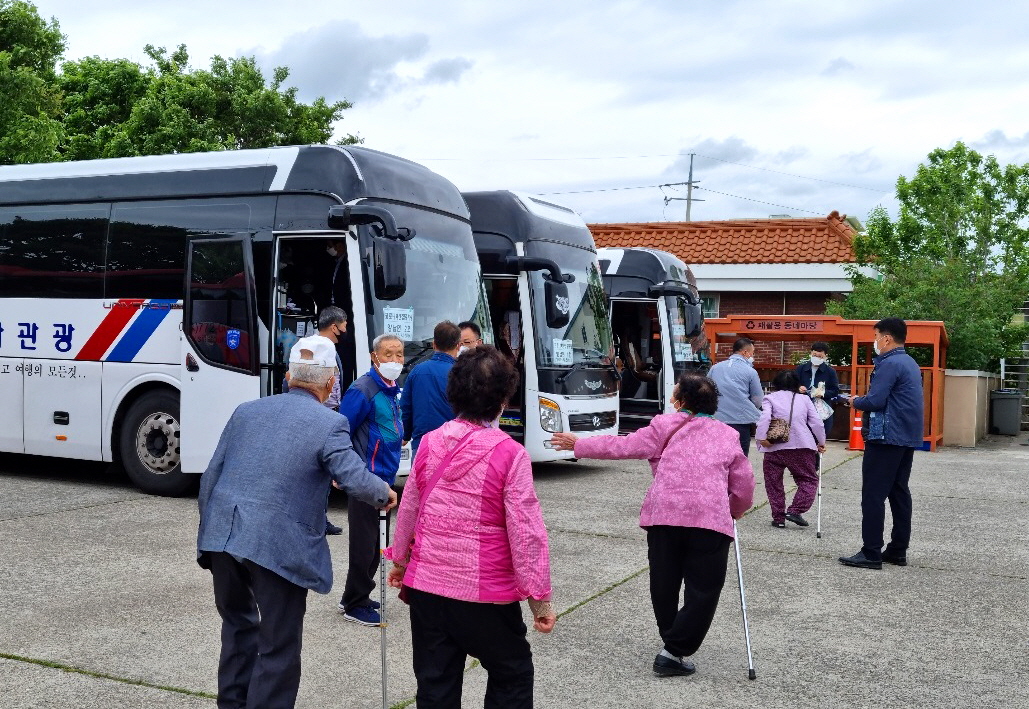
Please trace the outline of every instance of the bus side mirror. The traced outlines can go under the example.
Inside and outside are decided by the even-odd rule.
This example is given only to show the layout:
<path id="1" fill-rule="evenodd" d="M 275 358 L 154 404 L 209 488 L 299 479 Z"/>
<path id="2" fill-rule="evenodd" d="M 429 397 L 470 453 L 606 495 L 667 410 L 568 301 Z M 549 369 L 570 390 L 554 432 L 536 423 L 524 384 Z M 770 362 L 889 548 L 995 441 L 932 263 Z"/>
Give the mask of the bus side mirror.
<path id="1" fill-rule="evenodd" d="M 373 250 L 374 290 L 376 299 L 387 301 L 395 300 L 403 296 L 406 291 L 406 253 L 403 242 L 379 237 L 374 237 L 372 242 Z"/>
<path id="2" fill-rule="evenodd" d="M 567 284 L 563 282 L 558 282 L 544 277 L 544 294 L 547 326 L 552 329 L 558 329 L 566 327 L 569 323 L 570 303 Z"/>
<path id="3" fill-rule="evenodd" d="M 700 335 L 703 330 L 703 319 L 702 306 L 698 304 L 696 305 L 687 304 L 685 308 L 687 322 L 685 323 L 687 332 L 686 337 L 692 338 Z"/>

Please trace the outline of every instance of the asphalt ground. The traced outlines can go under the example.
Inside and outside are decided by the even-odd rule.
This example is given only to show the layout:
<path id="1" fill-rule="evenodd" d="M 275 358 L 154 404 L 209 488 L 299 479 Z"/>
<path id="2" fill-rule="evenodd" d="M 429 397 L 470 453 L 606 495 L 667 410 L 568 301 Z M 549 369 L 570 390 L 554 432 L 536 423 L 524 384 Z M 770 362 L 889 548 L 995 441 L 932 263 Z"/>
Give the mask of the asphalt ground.
<path id="1" fill-rule="evenodd" d="M 860 548 L 860 454 L 831 443 L 823 467 L 822 538 L 816 538 L 814 509 L 807 515 L 812 527 L 772 528 L 764 496 L 759 453 L 751 453 L 758 480 L 755 507 L 738 523 L 756 680 L 749 681 L 735 561 L 732 552 L 719 610 L 705 644 L 694 657 L 699 672 L 688 678 L 656 678 L 649 668 L 660 646 L 649 602 L 645 538 L 636 521 L 650 475 L 645 462 L 584 462 L 537 465 L 536 483 L 550 534 L 555 597 L 561 616 L 552 635 L 528 632 L 535 654 L 537 707 L 1029 707 L 1029 543 L 1029 447 L 1026 433 L 1017 438 L 992 437 L 973 450 L 947 448 L 915 455 L 912 485 L 915 506 L 910 565 L 874 571 L 841 567 L 836 558 Z M 196 500 L 149 497 L 98 464 L 0 455 L 0 708 L 214 707 L 220 623 L 213 606 L 210 575 L 195 565 Z M 336 576 L 334 593 L 308 596 L 299 708 L 381 707 L 380 630 L 345 623 L 335 609 L 346 570 L 346 533 L 330 539 Z M 387 592 L 388 697 L 390 706 L 414 705 L 407 608 Z M 465 677 L 464 707 L 482 706 L 486 674 L 472 661 Z M 329 517 L 345 528 L 345 498 L 333 496 Z"/>

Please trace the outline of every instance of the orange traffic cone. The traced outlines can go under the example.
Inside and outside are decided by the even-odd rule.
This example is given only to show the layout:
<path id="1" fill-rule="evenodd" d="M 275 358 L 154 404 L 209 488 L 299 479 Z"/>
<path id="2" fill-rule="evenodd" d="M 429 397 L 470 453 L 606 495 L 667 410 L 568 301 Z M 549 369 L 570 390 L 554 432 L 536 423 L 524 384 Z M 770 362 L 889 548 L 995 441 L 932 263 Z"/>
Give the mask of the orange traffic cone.
<path id="1" fill-rule="evenodd" d="M 861 434 L 863 420 L 861 411 L 853 409 L 853 414 L 848 446 L 847 450 L 859 450 L 863 451 L 865 448 L 864 440 Z"/>

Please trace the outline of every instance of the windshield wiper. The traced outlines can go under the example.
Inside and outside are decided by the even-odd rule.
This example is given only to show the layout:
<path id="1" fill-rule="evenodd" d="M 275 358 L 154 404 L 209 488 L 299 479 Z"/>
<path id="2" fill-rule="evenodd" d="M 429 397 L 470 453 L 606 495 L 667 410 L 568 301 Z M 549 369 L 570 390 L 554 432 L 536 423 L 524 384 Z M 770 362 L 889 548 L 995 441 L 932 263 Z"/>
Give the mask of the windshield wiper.
<path id="1" fill-rule="evenodd" d="M 557 384 L 563 384 L 569 376 L 583 367 L 588 364 L 599 364 L 606 367 L 610 367 L 613 371 L 617 381 L 621 381 L 621 376 L 614 364 L 610 362 L 605 363 L 600 359 L 591 359 L 583 358 L 572 365 L 572 367 L 555 379 Z"/>
<path id="2" fill-rule="evenodd" d="M 584 366 L 589 361 L 584 359 L 573 364 L 572 367 L 555 379 L 556 383 L 563 384 L 568 377 L 576 371 Z"/>

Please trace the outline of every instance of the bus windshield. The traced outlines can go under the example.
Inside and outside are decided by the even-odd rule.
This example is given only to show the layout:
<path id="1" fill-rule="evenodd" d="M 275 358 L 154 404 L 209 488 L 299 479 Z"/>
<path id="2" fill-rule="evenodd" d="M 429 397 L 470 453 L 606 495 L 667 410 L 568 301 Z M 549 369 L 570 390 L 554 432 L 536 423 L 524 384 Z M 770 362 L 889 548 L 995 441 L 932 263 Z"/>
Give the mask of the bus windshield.
<path id="1" fill-rule="evenodd" d="M 568 284 L 569 300 L 569 325 L 560 329 L 553 329 L 547 326 L 545 307 L 542 296 L 544 285 L 543 271 L 532 271 L 528 275 L 532 299 L 532 310 L 536 337 L 537 361 L 539 367 L 570 367 L 579 363 L 588 364 L 608 365 L 612 362 L 611 355 L 612 338 L 607 313 L 602 279 L 596 255 L 591 251 L 569 245 L 535 241 L 526 244 L 526 255 L 550 259 L 558 264 L 563 272 L 572 274 L 576 280 Z"/>
<path id="2" fill-rule="evenodd" d="M 456 324 L 463 320 L 477 322 L 484 333 L 492 331 L 477 257 L 471 231 L 466 223 L 450 217 L 390 203 L 389 208 L 399 224 L 416 230 L 416 236 L 406 243 L 407 288 L 403 296 L 395 300 L 380 300 L 371 295 L 368 317 L 369 340 L 382 333 L 395 334 L 405 342 L 405 359 L 409 362 L 432 354 L 433 329 L 442 320 L 451 320 Z M 374 275 L 370 258 L 365 258 L 365 265 L 368 281 L 373 283 Z"/>

